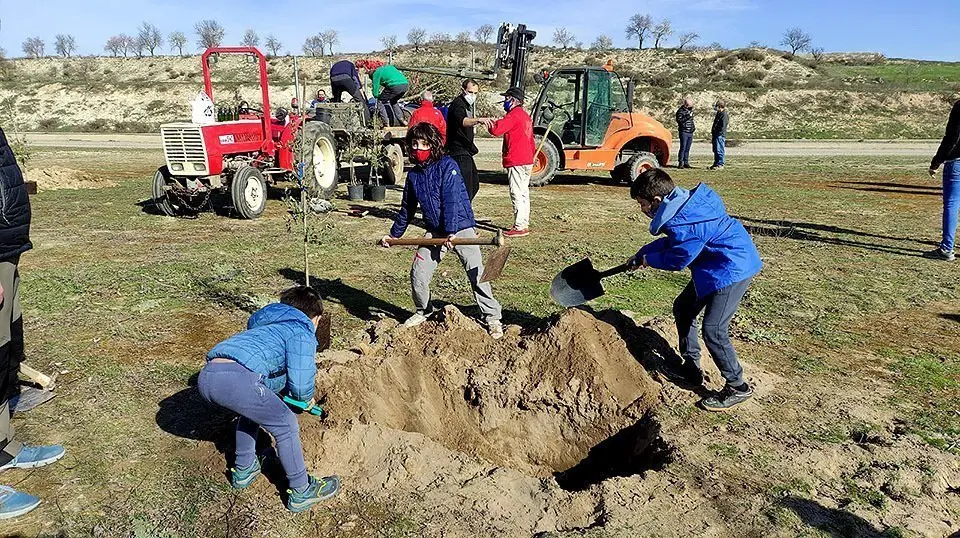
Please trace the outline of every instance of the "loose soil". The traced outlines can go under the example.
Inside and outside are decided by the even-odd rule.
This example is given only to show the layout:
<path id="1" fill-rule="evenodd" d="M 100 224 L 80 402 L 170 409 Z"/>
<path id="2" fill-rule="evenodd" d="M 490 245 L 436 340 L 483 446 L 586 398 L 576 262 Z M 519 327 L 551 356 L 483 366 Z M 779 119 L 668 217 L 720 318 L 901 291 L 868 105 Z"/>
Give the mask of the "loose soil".
<path id="1" fill-rule="evenodd" d="M 103 179 L 79 170 L 57 166 L 48 166 L 50 167 L 28 169 L 24 175 L 26 180 L 37 182 L 39 190 L 44 191 L 62 189 L 91 189 L 115 186 L 115 182 Z"/>

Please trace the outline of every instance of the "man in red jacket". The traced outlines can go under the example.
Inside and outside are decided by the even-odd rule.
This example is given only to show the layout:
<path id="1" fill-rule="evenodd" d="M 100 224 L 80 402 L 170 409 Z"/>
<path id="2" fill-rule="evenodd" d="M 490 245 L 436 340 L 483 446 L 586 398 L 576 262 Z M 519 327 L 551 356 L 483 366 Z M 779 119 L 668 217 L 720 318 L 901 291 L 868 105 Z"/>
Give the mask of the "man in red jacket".
<path id="1" fill-rule="evenodd" d="M 511 199 L 514 207 L 515 222 L 513 228 L 503 234 L 509 237 L 521 237 L 529 234 L 529 217 L 530 209 L 529 186 L 535 150 L 532 120 L 528 113 L 523 109 L 524 94 L 519 88 L 513 87 L 503 94 L 505 98 L 504 107 L 506 115 L 498 121 L 487 120 L 485 124 L 492 136 L 503 136 L 503 165 L 508 174 Z"/>
<path id="2" fill-rule="evenodd" d="M 434 105 L 432 93 L 428 90 L 423 92 L 421 99 L 420 107 L 412 113 L 411 117 L 408 124 L 408 132 L 417 124 L 426 122 L 436 127 L 439 131 L 444 145 L 446 144 L 446 137 L 447 129 L 446 122 L 442 114 Z"/>

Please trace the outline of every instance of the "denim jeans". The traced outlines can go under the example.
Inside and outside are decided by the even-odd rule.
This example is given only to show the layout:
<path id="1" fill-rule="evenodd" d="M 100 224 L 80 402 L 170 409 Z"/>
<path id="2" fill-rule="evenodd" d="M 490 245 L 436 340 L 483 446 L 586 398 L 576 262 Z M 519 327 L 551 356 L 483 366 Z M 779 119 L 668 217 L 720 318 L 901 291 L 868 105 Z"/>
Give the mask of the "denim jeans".
<path id="1" fill-rule="evenodd" d="M 714 136 L 712 140 L 713 152 L 715 157 L 714 166 L 723 166 L 725 162 L 725 136 Z"/>
<path id="2" fill-rule="evenodd" d="M 730 339 L 729 332 L 730 323 L 753 278 L 749 278 L 721 289 L 702 298 L 698 296 L 692 280 L 676 299 L 673 306 L 673 311 L 680 341 L 680 352 L 685 361 L 691 361 L 699 367 L 701 350 L 699 345 L 697 319 L 701 312 L 704 312 L 702 327 L 703 337 L 709 352 L 728 385 L 736 387 L 744 383 L 742 369 Z"/>
<path id="3" fill-rule="evenodd" d="M 943 173 L 943 217 L 942 221 L 943 233 L 941 245 L 941 249 L 947 252 L 953 252 L 955 245 L 955 239 L 958 222 L 958 211 L 960 211 L 960 160 L 953 160 L 945 163 Z"/>
<path id="4" fill-rule="evenodd" d="M 299 425 L 297 417 L 278 396 L 264 385 L 262 375 L 253 372 L 235 362 L 210 361 L 201 371 L 198 380 L 198 389 L 204 399 L 228 409 L 240 415 L 236 428 L 236 449 L 235 466 L 239 468 L 247 467 L 254 463 L 256 455 L 256 436 L 261 427 L 271 434 L 276 443 L 276 451 L 286 475 L 291 489 L 302 489 L 309 484 L 299 434 Z"/>
<path id="5" fill-rule="evenodd" d="M 689 157 L 690 151 L 693 141 L 694 134 L 692 133 L 680 132 L 680 146 L 678 158 L 678 166 L 689 165 Z"/>

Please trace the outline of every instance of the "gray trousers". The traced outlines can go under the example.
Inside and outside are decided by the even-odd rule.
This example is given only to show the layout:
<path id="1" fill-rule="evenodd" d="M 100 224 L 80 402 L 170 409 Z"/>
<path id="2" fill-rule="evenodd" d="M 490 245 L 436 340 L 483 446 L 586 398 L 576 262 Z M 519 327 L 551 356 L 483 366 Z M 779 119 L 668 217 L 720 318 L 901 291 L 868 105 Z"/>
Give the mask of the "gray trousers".
<path id="1" fill-rule="evenodd" d="M 381 89 L 377 99 L 377 108 L 379 115 L 385 126 L 399 126 L 403 125 L 403 115 L 402 110 L 399 104 L 399 100 L 405 95 L 409 87 L 406 83 L 395 86 L 388 86 Z"/>
<path id="2" fill-rule="evenodd" d="M 19 255 L 17 257 L 0 262 L 0 284 L 3 288 L 3 301 L 0 310 L 0 377 L 0 437 L 0 465 L 7 463 L 18 455 L 22 447 L 20 443 L 14 440 L 14 429 L 10 420 L 11 415 L 8 399 L 11 395 L 17 380 L 19 365 L 23 357 L 23 338 L 22 315 L 19 293 L 20 280 L 18 269 Z"/>
<path id="3" fill-rule="evenodd" d="M 454 251 L 458 256 L 467 274 L 477 303 L 486 323 L 500 321 L 502 316 L 500 303 L 493 297 L 491 283 L 478 283 L 484 269 L 481 248 L 476 245 L 460 245 L 454 247 Z M 418 249 L 415 255 L 410 274 L 412 294 L 417 313 L 426 314 L 430 313 L 430 284 L 435 271 L 448 249 L 442 246 L 430 247 L 425 246 Z M 456 233 L 457 238 L 477 238 L 476 232 L 472 227 Z M 435 237 L 429 232 L 423 237 L 430 238 Z"/>
<path id="4" fill-rule="evenodd" d="M 685 360 L 691 361 L 699 367 L 701 350 L 699 345 L 697 319 L 700 313 L 704 312 L 702 327 L 704 341 L 727 385 L 735 387 L 744 384 L 742 368 L 730 339 L 729 332 L 730 323 L 753 278 L 749 278 L 721 289 L 702 298 L 698 296 L 692 280 L 675 300 L 673 309 L 679 337 L 680 353 Z"/>

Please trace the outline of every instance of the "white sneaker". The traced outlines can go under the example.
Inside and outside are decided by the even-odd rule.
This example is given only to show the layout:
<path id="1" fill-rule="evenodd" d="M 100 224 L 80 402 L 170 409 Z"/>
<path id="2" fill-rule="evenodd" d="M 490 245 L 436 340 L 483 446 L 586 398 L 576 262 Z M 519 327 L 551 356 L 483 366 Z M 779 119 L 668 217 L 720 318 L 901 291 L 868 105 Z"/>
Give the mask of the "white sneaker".
<path id="1" fill-rule="evenodd" d="M 502 323 L 499 321 L 495 321 L 488 323 L 488 332 L 494 340 L 498 340 L 504 336 L 504 333 Z"/>
<path id="2" fill-rule="evenodd" d="M 416 313 L 402 323 L 402 327 L 415 327 L 427 321 L 429 318 L 425 315 L 420 313 Z"/>

